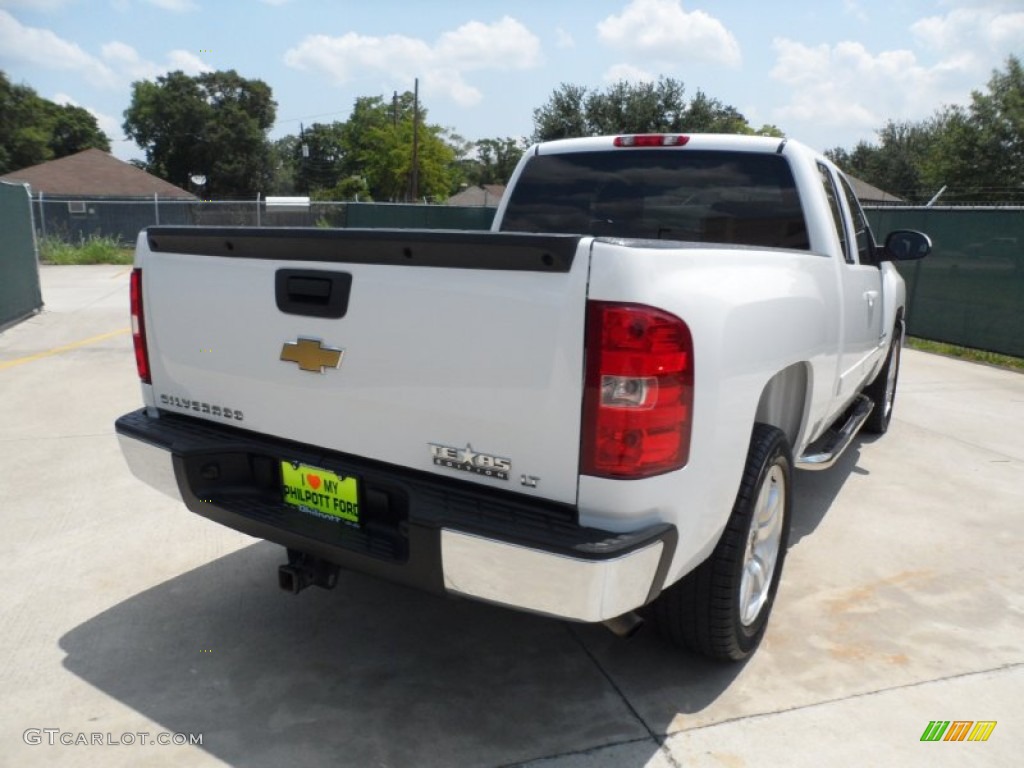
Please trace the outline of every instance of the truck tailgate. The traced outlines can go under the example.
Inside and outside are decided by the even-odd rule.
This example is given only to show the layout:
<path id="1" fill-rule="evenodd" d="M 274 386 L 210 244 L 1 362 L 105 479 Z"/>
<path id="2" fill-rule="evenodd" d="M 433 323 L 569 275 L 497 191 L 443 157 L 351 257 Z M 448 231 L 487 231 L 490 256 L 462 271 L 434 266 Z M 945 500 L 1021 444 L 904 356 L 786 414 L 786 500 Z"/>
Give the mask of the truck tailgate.
<path id="1" fill-rule="evenodd" d="M 580 434 L 585 312 L 590 240 L 577 237 L 464 232 L 156 227 L 140 235 L 136 257 L 143 279 L 143 298 L 152 380 L 146 403 L 166 410 L 401 466 L 568 503 L 576 502 Z"/>

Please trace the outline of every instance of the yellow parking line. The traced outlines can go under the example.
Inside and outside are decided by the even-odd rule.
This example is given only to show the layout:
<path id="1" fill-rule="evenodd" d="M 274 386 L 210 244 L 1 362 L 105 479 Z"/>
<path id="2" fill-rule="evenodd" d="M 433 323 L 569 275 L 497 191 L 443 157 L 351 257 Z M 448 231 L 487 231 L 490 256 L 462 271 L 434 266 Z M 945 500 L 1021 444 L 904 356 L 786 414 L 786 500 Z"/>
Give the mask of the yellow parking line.
<path id="1" fill-rule="evenodd" d="M 125 269 L 114 274 L 108 279 L 115 279 L 119 278 L 128 273 L 132 271 L 133 267 L 130 266 Z"/>
<path id="2" fill-rule="evenodd" d="M 3 370 L 68 351 L 131 332 L 129 327 L 125 327 L 118 330 L 98 335 L 31 355 L 3 362 L 0 362 L 0 370 Z"/>

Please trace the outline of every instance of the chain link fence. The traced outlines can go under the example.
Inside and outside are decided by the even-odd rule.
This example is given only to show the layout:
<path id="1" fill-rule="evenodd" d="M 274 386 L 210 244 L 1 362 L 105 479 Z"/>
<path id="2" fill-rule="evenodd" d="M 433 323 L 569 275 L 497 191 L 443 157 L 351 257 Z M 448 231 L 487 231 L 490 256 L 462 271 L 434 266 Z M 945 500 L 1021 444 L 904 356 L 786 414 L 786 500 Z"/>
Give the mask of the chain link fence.
<path id="1" fill-rule="evenodd" d="M 908 332 L 915 336 L 1024 358 L 1024 207 L 905 207 L 876 206 L 865 209 L 879 240 L 894 229 L 916 229 L 930 234 L 935 249 L 926 260 L 898 266 L 908 285 Z M 35 197 L 32 203 L 36 231 L 40 236 L 75 241 L 94 235 L 115 237 L 130 246 L 141 229 L 158 224 L 270 227 L 275 226 L 314 226 L 352 228 L 409 228 L 479 230 L 490 228 L 494 208 L 382 203 L 312 202 L 307 206 L 282 208 L 260 201 L 183 201 L 154 199 L 82 200 Z"/>
<path id="2" fill-rule="evenodd" d="M 53 237 L 69 242 L 78 242 L 92 236 L 113 237 L 126 244 L 134 243 L 139 231 L 149 226 L 174 225 L 271 227 L 286 226 L 455 229 L 489 229 L 495 208 L 408 204 L 337 202 L 311 202 L 307 205 L 280 206 L 263 200 L 245 201 L 208 201 L 149 198 L 121 199 L 80 199 L 51 197 L 38 195 L 32 201 L 37 231 L 40 237 Z"/>

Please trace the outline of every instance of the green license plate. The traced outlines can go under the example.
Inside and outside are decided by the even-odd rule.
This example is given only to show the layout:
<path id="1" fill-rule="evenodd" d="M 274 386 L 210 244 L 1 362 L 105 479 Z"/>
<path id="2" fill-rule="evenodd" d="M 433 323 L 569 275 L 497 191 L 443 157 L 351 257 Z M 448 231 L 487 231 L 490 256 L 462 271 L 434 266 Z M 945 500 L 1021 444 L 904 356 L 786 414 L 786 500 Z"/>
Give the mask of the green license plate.
<path id="1" fill-rule="evenodd" d="M 281 461 L 282 483 L 285 503 L 319 517 L 340 520 L 356 524 L 360 522 L 358 479 L 354 477 L 342 477 L 331 471 L 311 466 Z"/>

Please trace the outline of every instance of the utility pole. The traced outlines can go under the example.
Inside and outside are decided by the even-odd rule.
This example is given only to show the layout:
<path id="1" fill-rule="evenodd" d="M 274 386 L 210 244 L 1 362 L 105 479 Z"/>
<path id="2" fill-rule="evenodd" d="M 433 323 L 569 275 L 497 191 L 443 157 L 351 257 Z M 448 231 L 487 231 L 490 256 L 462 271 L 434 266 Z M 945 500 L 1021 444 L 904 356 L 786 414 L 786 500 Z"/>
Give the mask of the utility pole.
<path id="1" fill-rule="evenodd" d="M 306 194 L 308 197 L 310 194 L 310 186 L 306 162 L 309 157 L 309 147 L 305 140 L 303 124 L 300 121 L 300 136 L 302 160 L 301 165 L 301 173 L 305 182 Z"/>
<path id="2" fill-rule="evenodd" d="M 414 101 L 413 124 L 412 162 L 411 175 L 411 197 L 413 202 L 417 201 L 419 196 L 418 181 L 418 142 L 419 124 L 418 101 L 418 77 L 414 81 Z"/>

